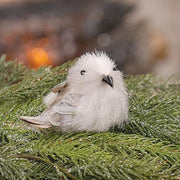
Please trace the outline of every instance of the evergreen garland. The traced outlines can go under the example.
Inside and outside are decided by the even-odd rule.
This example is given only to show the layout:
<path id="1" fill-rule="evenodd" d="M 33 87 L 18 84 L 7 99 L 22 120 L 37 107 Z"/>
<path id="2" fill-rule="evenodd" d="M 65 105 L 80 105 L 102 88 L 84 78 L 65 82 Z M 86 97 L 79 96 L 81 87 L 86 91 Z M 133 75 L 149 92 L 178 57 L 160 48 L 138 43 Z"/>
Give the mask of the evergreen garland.
<path id="1" fill-rule="evenodd" d="M 67 71 L 73 62 L 69 62 L 59 67 L 53 68 L 48 67 L 40 69 L 36 71 L 25 68 L 23 65 L 12 62 L 5 62 L 4 55 L 0 60 L 0 161 L 0 179 L 5 180 L 46 179 L 50 180 L 63 179 L 85 179 L 90 180 L 103 179 L 114 180 L 112 179 L 129 180 L 140 179 L 144 180 L 149 179 L 180 179 L 180 79 L 174 77 L 174 83 L 157 81 L 152 75 L 145 75 L 125 78 L 129 94 L 129 102 L 130 106 L 129 117 L 129 122 L 124 125 L 121 129 L 117 128 L 113 128 L 106 132 L 99 133 L 91 132 L 90 133 L 82 132 L 63 134 L 52 129 L 48 130 L 40 130 L 32 129 L 18 119 L 19 115 L 35 116 L 39 114 L 46 108 L 42 101 L 43 96 L 47 94 L 53 86 L 63 81 L 66 77 Z"/>

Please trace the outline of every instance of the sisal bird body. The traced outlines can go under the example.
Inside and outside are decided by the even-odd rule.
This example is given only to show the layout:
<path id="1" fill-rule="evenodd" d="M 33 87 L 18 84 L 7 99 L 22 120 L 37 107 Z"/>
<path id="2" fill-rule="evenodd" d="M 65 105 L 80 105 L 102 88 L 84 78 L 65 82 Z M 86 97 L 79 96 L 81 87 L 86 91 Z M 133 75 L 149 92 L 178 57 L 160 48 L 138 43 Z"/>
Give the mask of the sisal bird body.
<path id="1" fill-rule="evenodd" d="M 44 102 L 47 106 L 47 109 L 40 115 L 36 117 L 30 117 L 22 116 L 19 118 L 27 122 L 31 125 L 36 127 L 47 128 L 54 126 L 58 129 L 63 132 L 84 131 L 104 131 L 108 130 L 112 126 L 120 126 L 123 122 L 127 120 L 128 116 L 128 99 L 126 89 L 123 80 L 122 73 L 116 70 L 114 63 L 106 54 L 97 52 L 92 54 L 88 53 L 80 57 L 74 66 L 69 70 L 68 75 L 66 81 L 58 85 L 44 98 Z"/>

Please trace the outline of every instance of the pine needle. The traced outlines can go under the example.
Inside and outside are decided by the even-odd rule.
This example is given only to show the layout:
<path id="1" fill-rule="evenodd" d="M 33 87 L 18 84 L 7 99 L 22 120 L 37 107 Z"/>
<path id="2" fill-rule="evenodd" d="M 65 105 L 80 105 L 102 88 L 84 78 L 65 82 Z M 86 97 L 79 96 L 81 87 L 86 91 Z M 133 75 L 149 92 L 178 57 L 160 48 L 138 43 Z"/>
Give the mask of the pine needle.
<path id="1" fill-rule="evenodd" d="M 61 82 L 66 78 L 67 71 L 73 62 L 69 62 L 59 67 L 53 68 L 48 67 L 42 68 L 37 71 L 31 70 L 20 64 L 13 62 L 6 62 L 3 56 L 0 61 L 0 162 L 0 179 L 10 179 L 14 180 L 31 179 L 46 179 L 50 180 L 63 179 L 85 179 L 89 180 L 96 179 L 106 179 L 110 180 L 117 179 L 125 180 L 144 179 L 179 179 L 180 175 L 180 82 L 179 77 L 174 77 L 174 83 L 169 83 L 173 81 L 164 82 L 156 79 L 151 75 L 134 76 L 126 78 L 126 82 L 129 94 L 129 102 L 130 106 L 129 117 L 129 122 L 125 124 L 122 128 L 115 127 L 107 132 L 99 133 L 89 133 L 83 132 L 64 134 L 54 131 L 53 129 L 42 131 L 29 128 L 25 124 L 18 120 L 19 115 L 35 116 L 39 114 L 46 108 L 42 102 L 42 98 L 50 91 L 52 87 Z"/>

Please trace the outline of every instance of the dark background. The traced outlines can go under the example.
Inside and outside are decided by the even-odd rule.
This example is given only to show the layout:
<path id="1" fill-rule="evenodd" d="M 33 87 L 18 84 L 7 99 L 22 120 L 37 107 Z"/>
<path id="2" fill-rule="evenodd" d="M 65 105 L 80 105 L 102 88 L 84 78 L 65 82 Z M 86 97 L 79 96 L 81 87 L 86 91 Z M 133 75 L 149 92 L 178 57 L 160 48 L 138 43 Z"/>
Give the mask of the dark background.
<path id="1" fill-rule="evenodd" d="M 0 54 L 7 53 L 7 59 L 12 60 L 16 59 L 26 65 L 37 69 L 43 65 L 50 65 L 54 66 L 59 65 L 68 60 L 71 60 L 79 56 L 88 51 L 98 50 L 102 50 L 108 53 L 116 62 L 119 69 L 123 70 L 125 74 L 130 74 L 153 73 L 157 75 L 165 77 L 180 72 L 180 44 L 179 40 L 180 28 L 180 20 L 176 17 L 180 16 L 180 1 L 156 0 L 151 1 L 145 0 L 123 0 L 125 1 L 113 0 L 35 0 L 37 1 L 30 0 L 0 0 Z"/>

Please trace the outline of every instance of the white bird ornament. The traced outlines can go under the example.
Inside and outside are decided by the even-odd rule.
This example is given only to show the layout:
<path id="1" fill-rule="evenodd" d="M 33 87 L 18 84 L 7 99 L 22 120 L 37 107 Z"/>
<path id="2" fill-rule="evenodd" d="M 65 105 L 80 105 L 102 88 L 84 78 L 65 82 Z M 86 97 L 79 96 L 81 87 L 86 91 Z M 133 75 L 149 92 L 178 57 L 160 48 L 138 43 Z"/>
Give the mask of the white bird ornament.
<path id="1" fill-rule="evenodd" d="M 63 132 L 84 131 L 95 131 L 100 132 L 108 130 L 111 126 L 121 126 L 123 122 L 127 121 L 128 117 L 128 97 L 123 78 L 122 73 L 116 69 L 114 62 L 103 52 L 97 52 L 93 53 L 87 53 L 79 58 L 73 67 L 70 68 L 67 76 L 67 80 L 60 84 L 54 87 L 50 93 L 44 98 L 44 102 L 48 108 L 38 116 L 34 117 L 20 116 L 20 119 L 28 123 L 32 126 L 40 128 L 48 128 L 52 126 Z"/>

